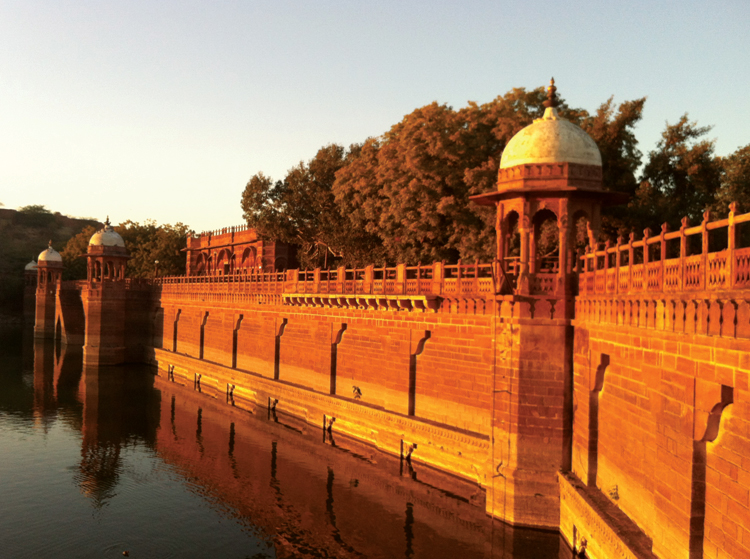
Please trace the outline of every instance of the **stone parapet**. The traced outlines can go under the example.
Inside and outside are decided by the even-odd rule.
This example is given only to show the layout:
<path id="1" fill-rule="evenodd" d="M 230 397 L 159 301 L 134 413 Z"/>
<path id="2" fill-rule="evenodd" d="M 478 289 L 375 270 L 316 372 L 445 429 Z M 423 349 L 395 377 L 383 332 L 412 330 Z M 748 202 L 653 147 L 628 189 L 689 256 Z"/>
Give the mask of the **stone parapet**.
<path id="1" fill-rule="evenodd" d="M 743 235 L 738 234 L 739 229 L 748 227 L 750 223 L 750 213 L 735 215 L 736 205 L 732 204 L 728 219 L 710 221 L 710 213 L 706 211 L 700 225 L 690 227 L 687 218 L 683 219 L 682 226 L 678 231 L 669 232 L 666 222 L 662 227 L 660 234 L 654 236 L 647 228 L 642 239 L 636 241 L 633 232 L 626 243 L 621 236 L 613 247 L 609 244 L 590 246 L 587 253 L 580 257 L 579 295 L 613 294 L 622 295 L 638 293 L 659 294 L 683 294 L 691 292 L 704 292 L 715 293 L 750 288 L 750 247 L 740 247 L 738 241 Z"/>

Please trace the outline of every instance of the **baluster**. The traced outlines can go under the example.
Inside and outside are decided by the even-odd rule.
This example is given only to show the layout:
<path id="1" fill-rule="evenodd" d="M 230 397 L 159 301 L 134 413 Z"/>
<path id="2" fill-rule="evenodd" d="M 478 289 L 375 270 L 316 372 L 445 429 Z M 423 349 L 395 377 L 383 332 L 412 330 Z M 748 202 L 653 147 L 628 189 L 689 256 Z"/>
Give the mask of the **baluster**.
<path id="1" fill-rule="evenodd" d="M 591 274 L 593 279 L 592 284 L 592 289 L 593 293 L 597 293 L 597 288 L 596 281 L 597 277 L 598 261 L 596 254 L 596 243 L 588 246 L 591 250 L 590 259 L 592 266 Z"/>

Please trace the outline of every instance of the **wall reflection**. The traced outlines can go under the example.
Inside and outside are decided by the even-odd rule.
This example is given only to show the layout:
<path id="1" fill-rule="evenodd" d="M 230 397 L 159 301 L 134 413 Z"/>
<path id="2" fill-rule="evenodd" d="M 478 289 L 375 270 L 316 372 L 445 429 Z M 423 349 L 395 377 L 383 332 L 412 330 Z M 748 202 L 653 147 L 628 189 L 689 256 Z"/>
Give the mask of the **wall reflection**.
<path id="1" fill-rule="evenodd" d="M 194 390 L 165 380 L 142 366 L 83 368 L 81 346 L 68 346 L 37 340 L 33 345 L 33 415 L 41 428 L 60 417 L 81 430 L 81 460 L 73 478 L 96 510 L 117 498 L 128 444 L 145 444 L 182 475 L 188 488 L 275 545 L 276 557 L 430 557 L 491 557 L 502 558 L 571 557 L 557 534 L 516 529 L 489 520 L 484 511 L 484 493 L 474 484 L 382 454 L 372 448 L 341 436 L 334 437 L 299 420 L 261 408 L 254 415 Z"/>

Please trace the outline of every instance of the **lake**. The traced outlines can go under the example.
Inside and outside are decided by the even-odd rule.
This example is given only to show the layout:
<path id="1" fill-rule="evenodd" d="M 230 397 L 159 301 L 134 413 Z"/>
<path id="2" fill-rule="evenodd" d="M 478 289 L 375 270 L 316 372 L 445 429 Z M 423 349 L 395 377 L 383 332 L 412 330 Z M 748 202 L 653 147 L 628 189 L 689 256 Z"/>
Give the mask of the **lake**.
<path id="1" fill-rule="evenodd" d="M 484 511 L 484 494 L 476 484 L 383 453 L 349 438 L 324 434 L 323 429 L 259 407 L 253 414 L 157 376 L 146 365 L 83 369 L 81 347 L 35 341 L 29 328 L 1 327 L 0 332 L 0 498 L 0 557 L 132 557 L 293 558 L 298 557 L 471 558 L 543 559 L 573 556 L 557 533 L 513 528 L 488 518 Z"/>

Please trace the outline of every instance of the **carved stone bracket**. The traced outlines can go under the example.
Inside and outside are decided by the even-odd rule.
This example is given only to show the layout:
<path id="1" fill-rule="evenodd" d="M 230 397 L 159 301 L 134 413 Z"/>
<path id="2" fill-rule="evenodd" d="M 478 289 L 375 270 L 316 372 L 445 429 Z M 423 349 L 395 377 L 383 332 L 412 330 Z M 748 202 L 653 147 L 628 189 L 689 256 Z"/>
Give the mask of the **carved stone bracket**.
<path id="1" fill-rule="evenodd" d="M 424 312 L 429 311 L 436 312 L 440 307 L 442 297 L 434 295 L 398 295 L 364 294 L 349 295 L 333 294 L 285 294 L 281 297 L 285 306 L 300 306 L 327 308 L 350 308 L 366 310 L 396 310 L 419 311 Z"/>

